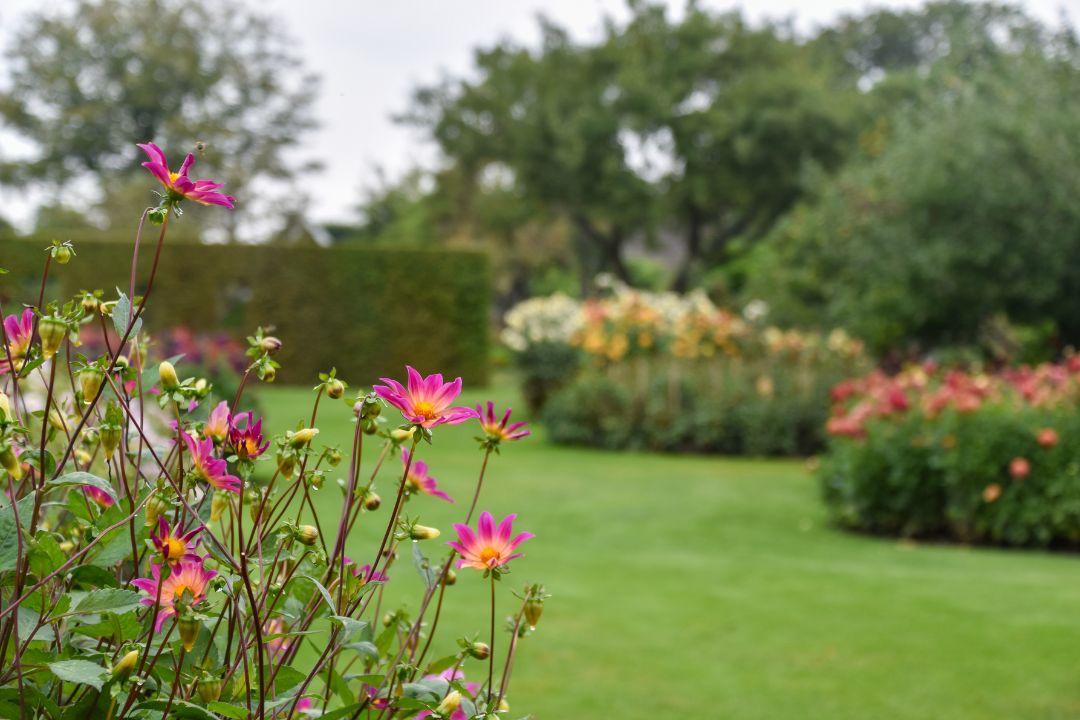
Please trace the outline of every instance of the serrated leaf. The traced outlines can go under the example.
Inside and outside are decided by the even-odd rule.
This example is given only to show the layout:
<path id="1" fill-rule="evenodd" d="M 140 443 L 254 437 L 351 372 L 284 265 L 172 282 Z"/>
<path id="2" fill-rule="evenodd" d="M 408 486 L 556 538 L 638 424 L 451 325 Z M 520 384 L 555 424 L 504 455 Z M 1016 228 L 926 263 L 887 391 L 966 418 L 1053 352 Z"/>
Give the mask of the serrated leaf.
<path id="1" fill-rule="evenodd" d="M 131 302 L 125 294 L 117 288 L 119 298 L 113 308 L 112 317 L 115 329 L 119 337 L 123 338 L 128 328 L 132 312 L 132 307 Z M 142 322 L 140 317 L 135 323 L 128 337 L 133 337 L 141 330 Z"/>
<path id="2" fill-rule="evenodd" d="M 247 709 L 219 701 L 215 701 L 207 704 L 207 709 L 224 716 L 238 720 L 245 720 L 248 716 Z"/>
<path id="3" fill-rule="evenodd" d="M 33 510 L 34 500 L 32 494 L 19 500 L 15 506 L 8 504 L 0 510 L 0 572 L 14 569 L 17 565 L 19 540 L 17 529 L 19 525 L 25 527 L 29 521 Z M 19 522 L 17 526 L 15 513 L 17 509 Z"/>
<path id="4" fill-rule="evenodd" d="M 371 624 L 367 621 L 359 620 L 346 616 L 333 615 L 330 620 L 341 625 L 344 632 L 343 644 L 349 642 L 356 633 L 361 632 Z"/>
<path id="5" fill-rule="evenodd" d="M 48 664 L 50 671 L 61 680 L 72 683 L 89 685 L 100 691 L 109 673 L 107 669 L 88 660 L 74 659 L 54 662 Z"/>
<path id="6" fill-rule="evenodd" d="M 326 588 L 317 580 L 311 576 L 303 575 L 297 575 L 296 577 L 308 580 L 312 583 L 320 593 L 327 604 L 331 612 L 336 612 L 336 605 L 332 597 Z"/>
<path id="7" fill-rule="evenodd" d="M 114 502 L 119 502 L 119 498 L 115 490 L 109 481 L 87 472 L 79 471 L 67 473 L 55 479 L 51 480 L 47 483 L 47 487 L 52 488 L 79 486 L 89 485 L 101 490 L 109 495 Z"/>
<path id="8" fill-rule="evenodd" d="M 106 612 L 121 614 L 138 608 L 141 604 L 141 594 L 130 590 L 113 588 L 107 588 L 89 592 L 66 614 L 85 614 Z"/>

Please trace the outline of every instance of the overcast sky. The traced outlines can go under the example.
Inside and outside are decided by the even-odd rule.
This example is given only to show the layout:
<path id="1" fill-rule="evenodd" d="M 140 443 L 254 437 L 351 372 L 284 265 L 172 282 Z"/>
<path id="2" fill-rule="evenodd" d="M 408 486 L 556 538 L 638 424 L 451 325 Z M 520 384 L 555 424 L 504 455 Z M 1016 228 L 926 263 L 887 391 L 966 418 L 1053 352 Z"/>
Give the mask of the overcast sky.
<path id="1" fill-rule="evenodd" d="M 369 0 L 262 0 L 256 6 L 279 17 L 309 69 L 323 78 L 316 113 L 323 127 L 305 137 L 304 155 L 324 162 L 325 170 L 310 180 L 313 203 L 310 215 L 319 220 L 355 220 L 355 208 L 364 187 L 375 184 L 375 167 L 384 167 L 392 177 L 415 164 L 432 164 L 435 154 L 414 131 L 394 125 L 390 115 L 405 108 L 412 87 L 437 80 L 442 73 L 461 74 L 469 70 L 472 49 L 507 36 L 533 45 L 538 39 L 536 16 L 540 12 L 569 28 L 579 40 L 599 35 L 603 16 L 626 16 L 624 0 L 419 0 L 392 2 Z M 843 13 L 856 12 L 867 6 L 910 7 L 920 3 L 904 0 L 868 3 L 863 0 L 764 0 L 742 2 L 707 0 L 701 4 L 721 10 L 741 8 L 751 17 L 794 17 L 801 29 L 809 30 Z M 67 5 L 63 0 L 0 0 L 0 41 L 6 47 L 21 19 L 34 10 L 50 10 Z M 1018 4 L 1044 21 L 1056 24 L 1064 8 L 1075 19 L 1080 12 L 1080 0 L 1026 0 Z M 0 213 L 24 226 L 32 215 L 26 196 L 0 191 Z M 682 0 L 668 3 L 674 8 L 682 8 Z"/>

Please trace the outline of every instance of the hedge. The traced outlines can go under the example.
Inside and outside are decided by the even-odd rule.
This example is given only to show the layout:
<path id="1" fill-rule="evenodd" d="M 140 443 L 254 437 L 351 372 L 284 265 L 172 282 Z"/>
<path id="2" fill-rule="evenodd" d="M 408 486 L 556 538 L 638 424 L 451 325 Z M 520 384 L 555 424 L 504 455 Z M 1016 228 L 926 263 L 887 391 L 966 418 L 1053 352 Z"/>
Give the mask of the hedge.
<path id="1" fill-rule="evenodd" d="M 257 327 L 272 325 L 285 344 L 280 356 L 279 382 L 314 383 L 317 373 L 336 365 L 339 375 L 355 384 L 366 385 L 382 375 L 401 376 L 406 362 L 423 371 L 463 377 L 469 384 L 484 384 L 488 377 L 491 270 L 485 254 L 461 251 L 170 244 L 167 240 L 145 320 L 150 331 L 182 325 L 196 331 L 222 329 L 241 337 Z M 126 290 L 129 284 L 132 244 L 73 239 L 77 255 L 67 266 L 53 265 L 46 298 L 67 298 L 82 289 L 97 289 L 105 281 L 106 297 L 115 297 L 114 286 Z M 2 241 L 0 265 L 11 273 L 0 281 L 0 295 L 9 314 L 17 303 L 35 301 L 49 237 Z M 137 294 L 145 289 L 156 237 L 148 238 L 140 257 Z"/>

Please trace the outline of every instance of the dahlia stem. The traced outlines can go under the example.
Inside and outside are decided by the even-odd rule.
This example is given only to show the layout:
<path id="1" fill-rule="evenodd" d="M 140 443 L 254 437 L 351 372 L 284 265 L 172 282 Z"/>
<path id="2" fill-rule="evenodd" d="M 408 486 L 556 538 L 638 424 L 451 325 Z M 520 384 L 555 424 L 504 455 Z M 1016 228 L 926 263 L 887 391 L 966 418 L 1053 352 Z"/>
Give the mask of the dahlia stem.
<path id="1" fill-rule="evenodd" d="M 491 614 L 490 637 L 489 672 L 487 684 L 488 702 L 488 712 L 492 712 L 496 709 L 491 705 L 491 701 L 494 696 L 493 676 L 495 661 L 495 646 L 496 642 L 495 631 L 496 601 L 495 583 L 496 581 L 496 574 L 493 570 L 490 574 L 491 596 Z"/>

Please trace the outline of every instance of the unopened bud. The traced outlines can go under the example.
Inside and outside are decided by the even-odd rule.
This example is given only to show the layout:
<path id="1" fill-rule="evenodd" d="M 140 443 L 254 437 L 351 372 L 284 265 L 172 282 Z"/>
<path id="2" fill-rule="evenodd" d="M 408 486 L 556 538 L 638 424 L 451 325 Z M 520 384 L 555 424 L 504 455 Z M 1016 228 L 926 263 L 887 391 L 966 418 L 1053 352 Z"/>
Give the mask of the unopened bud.
<path id="1" fill-rule="evenodd" d="M 260 342 L 260 349 L 269 355 L 274 355 L 281 349 L 282 345 L 281 340 L 273 336 L 264 336 Z"/>
<path id="2" fill-rule="evenodd" d="M 84 404 L 90 404 L 96 398 L 104 380 L 104 373 L 94 365 L 83 369 L 79 374 L 79 381 Z"/>
<path id="3" fill-rule="evenodd" d="M 303 525 L 298 528 L 295 536 L 301 543 L 307 546 L 313 546 L 319 537 L 318 529 L 310 525 Z"/>
<path id="4" fill-rule="evenodd" d="M 364 508 L 369 511 L 376 511 L 381 505 L 381 499 L 379 495 L 373 491 L 368 493 L 364 500 Z"/>
<path id="5" fill-rule="evenodd" d="M 451 586 L 455 584 L 457 580 L 457 576 L 456 572 L 452 569 L 447 569 L 443 579 L 443 585 L 447 586 Z"/>
<path id="6" fill-rule="evenodd" d="M 201 622 L 196 618 L 189 615 L 185 615 L 180 618 L 177 625 L 179 634 L 184 650 L 189 652 L 193 649 L 201 627 Z"/>
<path id="7" fill-rule="evenodd" d="M 462 699 L 461 693 L 457 690 L 453 690 L 445 696 L 436 709 L 437 714 L 444 717 L 449 717 L 457 710 L 461 703 Z"/>
<path id="8" fill-rule="evenodd" d="M 294 455 L 290 454 L 284 455 L 279 454 L 277 460 L 278 464 L 278 468 L 282 476 L 287 480 L 292 478 L 296 463 L 296 459 Z"/>
<path id="9" fill-rule="evenodd" d="M 58 546 L 62 553 L 68 555 L 76 548 L 75 543 L 69 540 L 61 541 Z"/>
<path id="10" fill-rule="evenodd" d="M 343 395 L 345 390 L 345 386 L 343 382 L 335 378 L 327 382 L 326 387 L 326 391 L 328 396 L 333 399 L 340 399 Z"/>
<path id="11" fill-rule="evenodd" d="M 97 310 L 100 304 L 98 298 L 92 294 L 88 293 L 83 295 L 80 301 L 84 313 L 91 314 Z"/>
<path id="12" fill-rule="evenodd" d="M 289 443 L 295 448 L 300 448 L 310 443 L 319 432 L 318 428 L 305 428 L 289 434 Z"/>
<path id="13" fill-rule="evenodd" d="M 333 467 L 337 466 L 341 463 L 342 459 L 342 455 L 339 449 L 334 448 L 327 451 L 327 460 L 329 464 Z"/>
<path id="14" fill-rule="evenodd" d="M 228 491 L 220 490 L 214 493 L 211 503 L 211 514 L 210 518 L 211 522 L 219 521 L 231 502 L 230 494 Z"/>
<path id="15" fill-rule="evenodd" d="M 99 428 L 99 434 L 102 450 L 106 459 L 111 458 L 119 445 L 122 434 L 121 427 L 113 425 L 106 425 Z"/>
<path id="16" fill-rule="evenodd" d="M 482 642 L 478 641 L 473 643 L 468 649 L 468 653 L 474 658 L 480 660 L 484 660 L 491 656 L 491 651 L 490 646 Z"/>
<path id="17" fill-rule="evenodd" d="M 55 259 L 58 264 L 65 265 L 69 263 L 73 255 L 72 249 L 66 245 L 60 245 L 55 247 L 52 253 L 53 259 Z"/>
<path id="18" fill-rule="evenodd" d="M 510 706 L 506 699 L 504 698 L 499 701 L 497 709 L 498 712 L 507 712 L 510 710 Z"/>
<path id="19" fill-rule="evenodd" d="M 62 413 L 55 408 L 50 410 L 48 418 L 49 422 L 49 425 L 59 432 L 66 432 L 68 428 L 68 425 Z"/>
<path id="20" fill-rule="evenodd" d="M 59 349 L 68 332 L 68 326 L 64 321 L 56 317 L 45 317 L 40 320 L 38 324 L 38 332 L 41 339 L 42 354 L 45 359 L 49 359 L 53 357 Z"/>
<path id="21" fill-rule="evenodd" d="M 382 619 L 382 623 L 384 627 L 388 627 L 392 625 L 394 621 L 393 615 L 390 613 L 385 613 Z"/>
<path id="22" fill-rule="evenodd" d="M 170 392 L 176 390 L 180 384 L 175 368 L 171 362 L 164 361 L 159 364 L 159 375 L 161 383 L 163 389 Z"/>
<path id="23" fill-rule="evenodd" d="M 10 422 L 13 418 L 11 411 L 9 398 L 6 393 L 0 392 L 0 421 L 6 421 Z"/>
<path id="24" fill-rule="evenodd" d="M 413 540 L 426 540 L 438 538 L 442 532 L 436 528 L 420 525 L 415 525 L 411 527 L 410 535 Z"/>
<path id="25" fill-rule="evenodd" d="M 271 365 L 267 365 L 263 371 L 262 380 L 268 383 L 273 383 L 276 378 L 276 369 Z"/>
<path id="26" fill-rule="evenodd" d="M 16 481 L 22 478 L 22 468 L 14 449 L 11 445 L 7 444 L 0 448 L 0 465 L 11 474 Z"/>
<path id="27" fill-rule="evenodd" d="M 79 447 L 74 453 L 74 457 L 78 465 L 82 467 L 87 467 L 92 463 L 93 457 L 89 452 Z"/>
<path id="28" fill-rule="evenodd" d="M 532 599 L 525 604 L 524 611 L 525 619 L 530 627 L 535 628 L 541 617 L 544 607 L 544 600 Z"/>
<path id="29" fill-rule="evenodd" d="M 391 438 L 395 441 L 400 443 L 408 439 L 412 438 L 415 432 L 415 426 L 412 426 L 406 429 L 398 428 L 391 431 Z"/>
<path id="30" fill-rule="evenodd" d="M 155 495 L 148 500 L 145 509 L 145 527 L 155 527 L 161 515 L 169 510 L 170 506 L 167 500 L 159 494 L 155 493 Z"/>
<path id="31" fill-rule="evenodd" d="M 122 681 L 126 679 L 133 673 L 139 658 L 139 652 L 136 648 L 127 653 L 113 665 L 111 674 L 114 680 Z"/>
<path id="32" fill-rule="evenodd" d="M 253 488 L 246 493 L 245 501 L 248 506 L 250 516 L 253 522 L 258 522 L 262 509 L 261 505 L 262 497 L 258 491 Z"/>
<path id="33" fill-rule="evenodd" d="M 217 701 L 221 696 L 223 685 L 223 681 L 219 678 L 205 677 L 199 679 L 197 683 L 197 693 L 199 697 L 203 702 L 208 704 Z"/>

